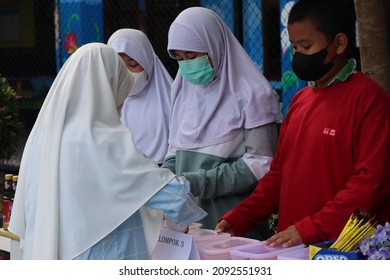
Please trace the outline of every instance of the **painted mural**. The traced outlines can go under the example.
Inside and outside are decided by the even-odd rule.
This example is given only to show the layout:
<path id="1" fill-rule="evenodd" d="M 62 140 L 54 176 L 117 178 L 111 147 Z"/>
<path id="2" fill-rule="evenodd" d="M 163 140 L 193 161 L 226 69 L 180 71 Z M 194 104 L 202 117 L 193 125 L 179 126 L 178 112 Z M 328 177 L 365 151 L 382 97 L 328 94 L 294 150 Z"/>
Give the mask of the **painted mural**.
<path id="1" fill-rule="evenodd" d="M 87 43 L 94 42 L 102 42 L 103 24 L 103 0 L 57 0 L 55 7 L 55 19 L 57 63 L 57 70 L 61 67 L 68 57 L 73 53 L 81 46 Z"/>

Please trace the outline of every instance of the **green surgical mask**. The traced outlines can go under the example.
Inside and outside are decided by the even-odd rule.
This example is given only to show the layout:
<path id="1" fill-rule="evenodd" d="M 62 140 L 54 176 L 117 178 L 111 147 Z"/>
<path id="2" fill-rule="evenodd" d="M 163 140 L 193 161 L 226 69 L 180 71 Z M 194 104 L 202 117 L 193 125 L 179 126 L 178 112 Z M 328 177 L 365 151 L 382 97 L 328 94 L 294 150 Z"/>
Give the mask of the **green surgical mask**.
<path id="1" fill-rule="evenodd" d="M 214 76 L 214 70 L 211 66 L 209 60 L 208 55 L 188 60 L 178 60 L 179 66 L 179 71 L 184 79 L 195 85 L 206 85 L 212 81 Z"/>

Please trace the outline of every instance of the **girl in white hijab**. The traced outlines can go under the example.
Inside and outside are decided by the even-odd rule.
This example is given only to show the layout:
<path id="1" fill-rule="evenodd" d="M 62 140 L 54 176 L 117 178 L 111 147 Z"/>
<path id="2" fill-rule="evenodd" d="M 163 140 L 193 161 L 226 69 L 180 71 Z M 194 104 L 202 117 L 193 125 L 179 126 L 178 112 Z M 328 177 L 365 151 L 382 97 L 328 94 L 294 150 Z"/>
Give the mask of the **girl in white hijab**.
<path id="1" fill-rule="evenodd" d="M 131 129 L 134 139 L 135 145 L 148 157 L 158 163 L 161 164 L 166 153 L 168 145 L 170 102 L 170 90 L 172 82 L 172 78 L 156 54 L 150 42 L 145 34 L 141 30 L 129 29 L 121 29 L 112 34 L 107 44 L 118 52 L 126 64 L 128 69 L 135 75 L 135 82 L 128 95 L 121 110 L 122 115 L 121 120 L 124 125 Z"/>
<path id="2" fill-rule="evenodd" d="M 201 221 L 206 228 L 214 228 L 217 222 L 225 213 L 250 194 L 259 179 L 267 172 L 275 150 L 277 139 L 277 121 L 281 119 L 281 115 L 275 94 L 269 83 L 261 73 L 229 29 L 216 13 L 208 9 L 200 7 L 192 7 L 181 12 L 171 25 L 168 36 L 168 51 L 172 58 L 178 60 L 179 70 L 172 86 L 171 94 L 172 104 L 170 120 L 169 151 L 162 166 L 169 168 L 178 175 L 183 175 L 191 182 L 191 192 L 198 197 L 199 204 L 209 215 Z"/>
<path id="3" fill-rule="evenodd" d="M 57 76 L 46 98 L 25 146 L 20 168 L 19 178 L 9 230 L 20 236 L 24 259 L 127 259 L 148 258 L 157 240 L 164 210 L 174 223 L 184 226 L 203 217 L 205 212 L 199 210 L 192 200 L 183 182 L 177 179 L 169 170 L 160 168 L 151 160 L 147 159 L 135 148 L 130 130 L 121 124 L 117 109 L 121 106 L 135 80 L 116 52 L 108 46 L 98 43 L 91 43 L 80 48 L 68 59 Z"/>

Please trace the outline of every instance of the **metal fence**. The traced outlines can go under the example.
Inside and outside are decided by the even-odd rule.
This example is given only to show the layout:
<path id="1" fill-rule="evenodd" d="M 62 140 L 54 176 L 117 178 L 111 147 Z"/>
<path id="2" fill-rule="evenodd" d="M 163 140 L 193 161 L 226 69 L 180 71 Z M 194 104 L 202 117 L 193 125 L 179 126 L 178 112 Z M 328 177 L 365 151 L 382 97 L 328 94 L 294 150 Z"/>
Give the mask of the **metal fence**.
<path id="1" fill-rule="evenodd" d="M 106 42 L 112 33 L 121 28 L 135 28 L 144 31 L 148 36 L 157 54 L 173 77 L 177 71 L 177 63 L 170 58 L 166 50 L 168 29 L 175 17 L 185 8 L 193 6 L 202 6 L 212 9 L 220 16 L 242 44 L 255 63 L 279 94 L 284 114 L 293 94 L 304 85 L 291 70 L 291 53 L 286 27 L 288 12 L 294 1 L 281 0 L 138 0 L 5 0 L 0 2 L 0 73 L 7 78 L 20 97 L 18 101 L 19 113 L 25 127 L 20 137 L 20 153 L 9 161 L 10 165 L 18 165 L 27 135 L 30 131 L 49 88 L 59 69 L 75 48 L 89 42 Z"/>

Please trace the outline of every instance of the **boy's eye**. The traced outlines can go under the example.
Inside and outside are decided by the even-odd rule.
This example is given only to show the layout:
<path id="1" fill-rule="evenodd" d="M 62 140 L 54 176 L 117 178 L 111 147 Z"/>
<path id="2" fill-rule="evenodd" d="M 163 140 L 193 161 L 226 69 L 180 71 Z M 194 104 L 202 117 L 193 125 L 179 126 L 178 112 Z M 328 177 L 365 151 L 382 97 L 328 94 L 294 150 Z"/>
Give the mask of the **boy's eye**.
<path id="1" fill-rule="evenodd" d="M 313 46 L 310 44 L 299 44 L 297 45 L 292 45 L 292 53 L 305 51 L 305 52 L 309 51 L 309 49 Z"/>

